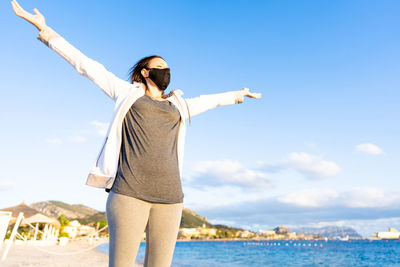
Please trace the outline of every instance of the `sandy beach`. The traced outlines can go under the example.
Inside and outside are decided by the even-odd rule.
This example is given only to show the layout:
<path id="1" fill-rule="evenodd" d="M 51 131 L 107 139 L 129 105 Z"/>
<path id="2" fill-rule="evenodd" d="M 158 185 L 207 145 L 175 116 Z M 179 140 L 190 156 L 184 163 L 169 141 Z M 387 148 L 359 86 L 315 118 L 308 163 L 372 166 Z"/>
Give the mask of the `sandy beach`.
<path id="1" fill-rule="evenodd" d="M 72 241 L 66 246 L 43 246 L 15 245 L 13 244 L 5 261 L 0 262 L 0 266 L 9 267 L 23 266 L 60 267 L 85 267 L 89 266 L 104 267 L 108 267 L 108 255 L 104 253 L 97 251 L 96 248 L 80 253 L 73 253 L 75 252 L 84 250 L 94 246 L 85 241 Z M 143 266 L 142 264 L 137 264 L 136 267 Z"/>

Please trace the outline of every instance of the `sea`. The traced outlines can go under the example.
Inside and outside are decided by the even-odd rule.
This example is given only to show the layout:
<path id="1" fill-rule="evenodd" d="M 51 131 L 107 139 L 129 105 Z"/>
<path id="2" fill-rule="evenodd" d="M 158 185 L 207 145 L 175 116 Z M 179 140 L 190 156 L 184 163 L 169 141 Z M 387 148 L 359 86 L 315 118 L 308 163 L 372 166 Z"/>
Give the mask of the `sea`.
<path id="1" fill-rule="evenodd" d="M 172 265 L 174 267 L 209 266 L 228 267 L 245 266 L 331 266 L 400 266 L 400 240 L 377 240 L 319 241 L 312 241 L 180 241 L 176 242 Z M 137 257 L 137 262 L 143 262 L 145 254 L 145 242 L 141 242 Z M 103 244 L 97 249 L 102 252 L 108 253 L 108 244 Z"/>

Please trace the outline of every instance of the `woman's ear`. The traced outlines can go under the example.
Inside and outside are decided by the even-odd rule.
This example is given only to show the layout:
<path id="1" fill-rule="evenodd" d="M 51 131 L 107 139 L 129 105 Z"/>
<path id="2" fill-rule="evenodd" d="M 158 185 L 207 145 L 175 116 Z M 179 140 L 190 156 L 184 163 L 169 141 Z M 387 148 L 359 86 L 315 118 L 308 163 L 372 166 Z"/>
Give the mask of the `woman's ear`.
<path id="1" fill-rule="evenodd" d="M 143 76 L 145 78 L 147 78 L 149 75 L 149 71 L 144 68 L 141 70 L 142 77 Z"/>

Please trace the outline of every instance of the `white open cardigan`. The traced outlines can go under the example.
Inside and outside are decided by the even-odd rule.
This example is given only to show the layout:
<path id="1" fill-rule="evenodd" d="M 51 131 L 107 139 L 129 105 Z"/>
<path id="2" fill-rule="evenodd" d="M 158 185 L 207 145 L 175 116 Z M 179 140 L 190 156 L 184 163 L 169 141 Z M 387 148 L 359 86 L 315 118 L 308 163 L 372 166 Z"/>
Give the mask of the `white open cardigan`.
<path id="1" fill-rule="evenodd" d="M 91 186 L 110 189 L 114 181 L 118 167 L 118 163 L 121 144 L 121 133 L 123 120 L 126 114 L 132 105 L 137 99 L 145 94 L 145 84 L 135 82 L 132 84 L 117 77 L 98 62 L 89 58 L 73 46 L 51 28 L 46 25 L 39 33 L 37 38 L 57 53 L 75 68 L 78 73 L 88 78 L 103 90 L 104 93 L 114 100 L 115 104 L 113 115 L 104 142 L 87 178 L 86 184 Z M 236 91 L 232 91 L 224 93 L 205 95 L 193 98 L 182 98 L 183 91 L 179 90 L 173 90 L 173 95 L 166 99 L 175 105 L 180 113 L 181 117 L 178 135 L 177 150 L 180 173 L 182 174 L 185 136 L 186 130 L 185 119 L 186 119 L 218 106 L 236 104 L 243 102 L 243 96 Z"/>

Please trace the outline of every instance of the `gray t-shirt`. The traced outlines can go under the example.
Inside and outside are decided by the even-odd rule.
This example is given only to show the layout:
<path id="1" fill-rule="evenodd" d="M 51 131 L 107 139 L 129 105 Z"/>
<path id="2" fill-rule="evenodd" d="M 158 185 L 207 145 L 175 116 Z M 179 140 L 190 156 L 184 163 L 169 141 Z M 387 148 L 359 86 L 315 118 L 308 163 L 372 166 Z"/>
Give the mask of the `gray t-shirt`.
<path id="1" fill-rule="evenodd" d="M 122 129 L 122 140 L 117 175 L 111 191 L 151 202 L 160 203 L 183 203 L 183 195 L 180 177 L 177 150 L 177 140 L 180 118 L 180 114 L 176 107 L 171 102 L 154 100 L 149 96 L 145 95 L 137 99 L 125 116 Z"/>

